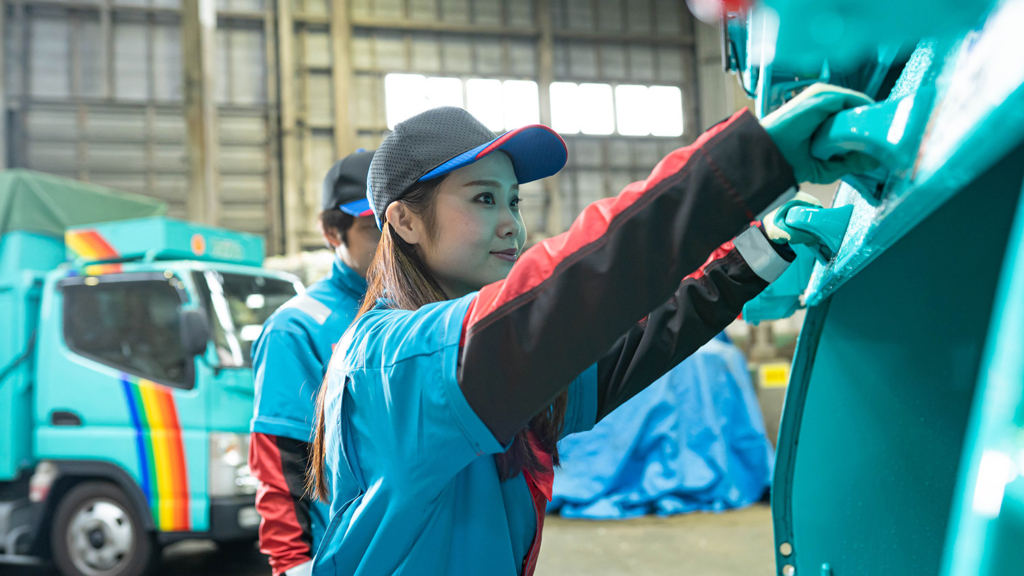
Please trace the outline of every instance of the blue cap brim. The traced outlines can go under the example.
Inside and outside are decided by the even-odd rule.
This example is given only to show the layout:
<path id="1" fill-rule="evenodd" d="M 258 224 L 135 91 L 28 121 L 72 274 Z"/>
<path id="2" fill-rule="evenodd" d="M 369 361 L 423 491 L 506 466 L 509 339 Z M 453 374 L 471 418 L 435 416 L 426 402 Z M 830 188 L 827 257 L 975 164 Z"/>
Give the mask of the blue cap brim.
<path id="1" fill-rule="evenodd" d="M 487 143 L 465 152 L 445 162 L 421 177 L 420 181 L 433 179 L 475 162 L 493 152 L 499 150 L 505 151 L 511 159 L 517 180 L 521 185 L 553 175 L 565 166 L 567 159 L 567 149 L 564 141 L 555 131 L 546 126 L 536 124 L 526 126 L 510 131 Z"/>
<path id="2" fill-rule="evenodd" d="M 357 217 L 364 217 L 374 215 L 370 207 L 370 201 L 366 198 L 353 201 L 339 206 L 338 208 L 345 213 Z"/>

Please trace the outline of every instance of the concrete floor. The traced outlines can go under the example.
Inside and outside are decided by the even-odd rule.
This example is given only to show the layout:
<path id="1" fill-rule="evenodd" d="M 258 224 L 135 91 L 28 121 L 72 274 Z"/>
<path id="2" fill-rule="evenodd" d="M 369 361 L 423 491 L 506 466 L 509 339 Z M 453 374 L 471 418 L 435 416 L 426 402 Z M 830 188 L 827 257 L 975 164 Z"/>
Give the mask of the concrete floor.
<path id="1" fill-rule="evenodd" d="M 536 576 L 596 576 L 641 574 L 649 576 L 673 575 L 714 576 L 769 576 L 774 574 L 773 540 L 770 508 L 765 505 L 756 505 L 750 508 L 717 514 L 701 513 L 662 518 L 650 517 L 618 522 L 571 521 L 549 515 L 545 521 L 544 538 Z"/>
<path id="2" fill-rule="evenodd" d="M 596 576 L 642 574 L 648 576 L 769 576 L 774 574 L 773 545 L 770 509 L 762 504 L 747 509 L 717 514 L 702 513 L 664 518 L 650 517 L 618 522 L 579 521 L 550 516 L 545 520 L 544 540 L 536 576 Z M 190 541 L 176 544 L 164 550 L 163 561 L 152 576 L 175 576 L 186 574 L 197 576 L 270 576 L 270 571 L 265 558 L 255 550 L 220 550 L 210 541 Z M 53 570 L 17 568 L 0 565 L 0 574 L 7 576 L 40 576 L 53 574 Z"/>

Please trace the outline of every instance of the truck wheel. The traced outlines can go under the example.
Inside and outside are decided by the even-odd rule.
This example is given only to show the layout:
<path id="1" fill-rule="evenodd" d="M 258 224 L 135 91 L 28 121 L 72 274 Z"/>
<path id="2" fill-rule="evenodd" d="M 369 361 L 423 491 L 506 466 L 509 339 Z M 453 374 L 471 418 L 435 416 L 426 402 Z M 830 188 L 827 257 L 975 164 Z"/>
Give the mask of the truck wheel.
<path id="1" fill-rule="evenodd" d="M 150 536 L 143 528 L 137 513 L 119 488 L 107 482 L 85 482 L 74 487 L 59 502 L 51 531 L 51 546 L 55 563 L 64 576 L 140 576 L 146 572 L 154 555 L 154 546 Z"/>

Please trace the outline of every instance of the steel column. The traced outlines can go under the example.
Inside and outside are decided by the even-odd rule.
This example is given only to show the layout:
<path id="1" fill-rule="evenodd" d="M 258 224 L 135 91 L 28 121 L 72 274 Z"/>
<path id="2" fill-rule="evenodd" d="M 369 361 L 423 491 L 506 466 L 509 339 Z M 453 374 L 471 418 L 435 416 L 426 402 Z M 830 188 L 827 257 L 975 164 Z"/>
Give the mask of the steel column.
<path id="1" fill-rule="evenodd" d="M 195 221 L 215 225 L 219 223 L 219 193 L 217 121 L 217 111 L 212 92 L 212 84 L 214 37 L 216 25 L 216 11 L 215 0 L 182 0 L 182 49 L 184 76 L 183 92 L 186 127 L 186 150 L 189 163 L 189 189 L 187 199 L 187 207 L 189 218 Z"/>

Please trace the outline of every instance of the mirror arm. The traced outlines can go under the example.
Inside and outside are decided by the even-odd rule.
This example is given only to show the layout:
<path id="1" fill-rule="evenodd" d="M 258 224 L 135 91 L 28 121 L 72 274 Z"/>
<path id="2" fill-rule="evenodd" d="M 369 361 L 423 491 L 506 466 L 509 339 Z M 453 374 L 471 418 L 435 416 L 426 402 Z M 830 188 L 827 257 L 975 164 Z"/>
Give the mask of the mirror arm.
<path id="1" fill-rule="evenodd" d="M 195 356 L 196 361 L 200 362 L 206 366 L 207 368 L 211 370 L 214 377 L 218 377 L 224 369 L 223 365 L 211 363 L 207 357 L 205 351 L 204 353 L 200 353 Z"/>

